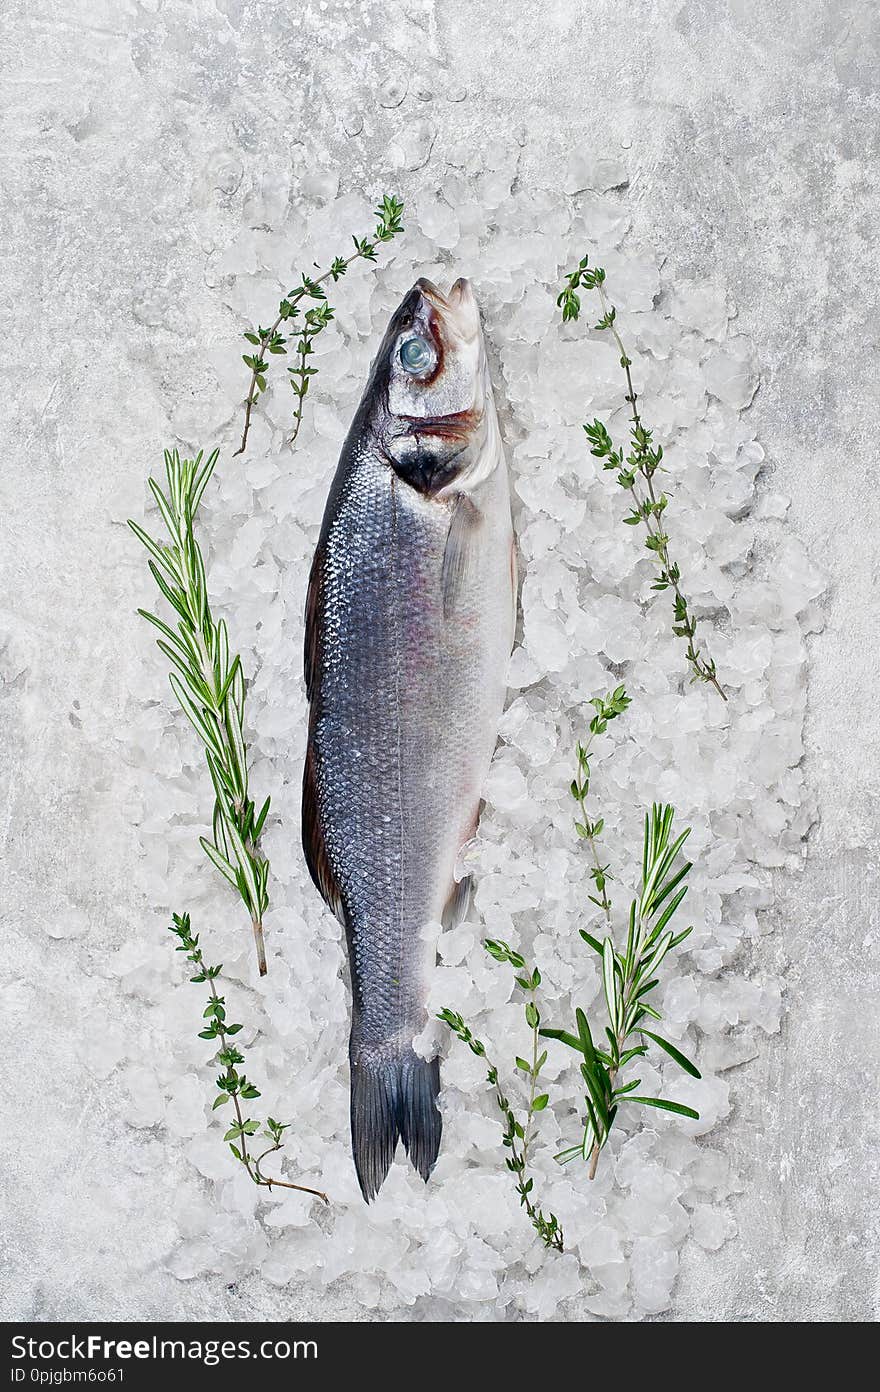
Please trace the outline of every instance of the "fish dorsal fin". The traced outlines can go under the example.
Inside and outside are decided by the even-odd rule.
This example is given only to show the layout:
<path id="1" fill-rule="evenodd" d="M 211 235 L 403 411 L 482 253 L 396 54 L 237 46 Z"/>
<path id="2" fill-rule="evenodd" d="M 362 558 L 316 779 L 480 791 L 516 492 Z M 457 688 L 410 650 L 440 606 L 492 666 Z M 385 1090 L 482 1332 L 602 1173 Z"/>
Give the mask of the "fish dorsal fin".
<path id="1" fill-rule="evenodd" d="M 449 617 L 454 611 L 459 599 L 466 587 L 471 567 L 474 549 L 478 543 L 481 520 L 479 510 L 464 493 L 458 493 L 453 504 L 450 524 L 445 547 L 442 568 L 442 588 L 444 617 Z"/>
<path id="2" fill-rule="evenodd" d="M 473 878 L 467 874 L 462 880 L 453 883 L 452 890 L 442 912 L 441 919 L 442 926 L 445 931 L 450 931 L 459 925 L 465 918 L 469 908 L 473 887 Z"/>
<path id="3" fill-rule="evenodd" d="M 319 645 L 320 639 L 320 629 L 319 614 L 321 599 L 323 562 L 324 556 L 323 547 L 319 545 L 314 555 L 308 583 L 305 606 L 304 656 L 304 676 L 307 699 L 311 701 L 313 697 L 315 681 L 319 669 L 320 657 Z"/>
<path id="4" fill-rule="evenodd" d="M 329 860 L 319 813 L 314 748 L 310 732 L 307 748 L 303 782 L 302 809 L 302 841 L 305 858 L 312 880 L 327 905 L 341 923 L 346 922 L 343 900 Z M 324 549 L 319 544 L 314 557 L 310 574 L 305 605 L 304 674 L 307 698 L 312 704 L 310 718 L 312 722 L 317 718 L 319 699 L 317 684 L 321 661 L 320 642 L 321 629 L 320 614 L 322 592 Z"/>
<path id="5" fill-rule="evenodd" d="M 327 905 L 341 923 L 345 923 L 345 912 L 341 893 L 335 879 L 326 849 L 318 808 L 315 764 L 311 740 L 307 750 L 304 772 L 302 806 L 302 841 L 305 858 L 312 880 Z"/>

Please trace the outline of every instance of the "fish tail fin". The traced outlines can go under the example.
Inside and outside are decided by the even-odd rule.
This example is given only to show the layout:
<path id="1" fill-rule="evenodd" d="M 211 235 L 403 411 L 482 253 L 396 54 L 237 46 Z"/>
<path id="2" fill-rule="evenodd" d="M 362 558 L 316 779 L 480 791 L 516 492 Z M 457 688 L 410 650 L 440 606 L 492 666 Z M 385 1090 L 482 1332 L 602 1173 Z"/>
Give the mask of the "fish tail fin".
<path id="1" fill-rule="evenodd" d="M 351 1129 L 353 1158 L 362 1193 L 367 1203 L 375 1198 L 391 1166 L 398 1139 L 402 1139 L 412 1164 L 426 1182 L 438 1155 L 442 1124 L 437 1102 L 440 1086 L 439 1059 L 424 1060 L 409 1048 L 396 1057 L 378 1056 L 374 1047 L 365 1046 L 353 1036 L 351 1043 Z"/>

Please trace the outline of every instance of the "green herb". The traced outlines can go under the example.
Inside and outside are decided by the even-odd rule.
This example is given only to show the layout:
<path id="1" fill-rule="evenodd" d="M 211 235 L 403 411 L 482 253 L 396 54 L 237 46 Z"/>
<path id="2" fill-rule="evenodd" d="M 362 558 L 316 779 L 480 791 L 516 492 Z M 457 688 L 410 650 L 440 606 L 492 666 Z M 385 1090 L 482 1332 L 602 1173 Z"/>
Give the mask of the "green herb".
<path id="1" fill-rule="evenodd" d="M 685 895 L 690 862 L 679 863 L 680 852 L 689 834 L 689 828 L 673 838 L 674 808 L 655 804 L 645 821 L 641 889 L 630 905 L 625 951 L 616 949 L 613 937 L 613 909 L 606 889 L 611 872 L 599 853 L 598 843 L 604 829 L 604 819 L 588 812 L 593 743 L 631 704 L 623 685 L 611 692 L 590 702 L 594 710 L 587 738 L 576 746 L 577 773 L 569 788 L 580 812 L 574 823 L 580 839 L 589 843 L 593 860 L 590 874 L 596 892 L 587 897 L 604 914 L 609 932 L 601 940 L 583 928 L 579 934 L 601 960 L 604 993 L 609 1019 L 600 1047 L 596 1045 L 585 1011 L 577 1007 L 573 1027 L 543 1027 L 536 997 L 542 979 L 539 970 L 528 971 L 524 958 L 503 941 L 487 940 L 484 946 L 494 960 L 513 966 L 517 987 L 527 995 L 525 1018 L 532 1035 L 531 1059 L 516 1057 L 515 1066 L 529 1082 L 524 1122 L 519 1120 L 500 1083 L 497 1067 L 487 1059 L 487 1074 L 504 1121 L 503 1144 L 511 1152 L 505 1163 L 516 1176 L 517 1191 L 534 1227 L 548 1247 L 563 1251 L 563 1233 L 554 1214 L 546 1218 L 532 1197 L 533 1182 L 527 1171 L 535 1115 L 548 1105 L 548 1093 L 539 1091 L 539 1078 L 547 1058 L 546 1050 L 539 1054 L 539 1037 L 558 1041 L 575 1051 L 586 1088 L 584 1132 L 581 1141 L 555 1156 L 563 1164 L 581 1155 L 589 1164 L 589 1179 L 595 1178 L 599 1157 L 623 1102 L 639 1104 L 698 1119 L 697 1111 L 671 1099 L 648 1097 L 635 1092 L 641 1080 L 618 1081 L 625 1066 L 647 1053 L 650 1039 L 692 1077 L 701 1077 L 695 1065 L 671 1043 L 645 1025 L 663 1018 L 648 998 L 659 983 L 658 971 L 666 955 L 688 937 L 692 928 L 677 932 L 669 926 Z M 457 1013 L 447 1008 L 438 1015 L 476 1055 L 486 1058 L 486 1048 Z"/>
<path id="2" fill-rule="evenodd" d="M 262 920 L 268 905 L 268 862 L 258 847 L 270 804 L 268 797 L 257 813 L 248 789 L 248 752 L 244 737 L 245 686 L 239 655 L 231 655 L 226 622 L 212 619 L 204 560 L 193 528 L 202 495 L 216 464 L 219 452 L 215 450 L 204 462 L 201 451 L 194 460 L 180 458 L 177 450 L 165 453 L 167 488 L 164 492 L 152 477 L 149 483 L 168 532 L 170 544 L 158 543 L 131 519 L 129 525 L 148 551 L 150 572 L 177 617 L 175 628 L 144 608 L 137 611 L 160 632 L 156 644 L 174 668 L 169 679 L 178 702 L 204 744 L 207 764 L 214 788 L 213 840 L 201 836 L 200 843 L 212 863 L 238 892 L 251 918 L 260 975 L 267 973 Z"/>
<path id="3" fill-rule="evenodd" d="M 537 967 L 528 972 L 524 958 L 502 941 L 486 940 L 484 947 L 496 961 L 507 963 L 514 968 L 516 985 L 526 995 L 525 1020 L 531 1035 L 530 1059 L 515 1057 L 515 1068 L 527 1079 L 528 1089 L 524 1122 L 518 1119 L 501 1085 L 497 1067 L 487 1058 L 484 1044 L 475 1037 L 460 1015 L 449 1009 L 443 1009 L 438 1016 L 473 1053 L 487 1061 L 487 1080 L 494 1090 L 496 1103 L 503 1118 L 503 1145 L 510 1152 L 506 1160 L 507 1167 L 515 1177 L 517 1193 L 532 1225 L 546 1246 L 561 1252 L 563 1248 L 563 1232 L 555 1215 L 545 1216 L 534 1200 L 534 1180 L 528 1173 L 528 1162 L 534 1131 L 534 1119 L 548 1104 L 548 1093 L 538 1091 L 540 1074 L 547 1058 L 546 1049 L 539 1054 L 540 1015 L 536 1002 L 536 993 L 542 978 Z"/>
<path id="4" fill-rule="evenodd" d="M 727 698 L 718 680 L 714 661 L 703 655 L 696 643 L 697 624 L 681 587 L 680 566 L 671 559 L 663 515 L 670 501 L 664 492 L 657 494 L 653 480 L 663 460 L 663 448 L 653 444 L 653 433 L 641 420 L 631 372 L 632 365 L 616 325 L 616 310 L 606 297 L 604 268 L 588 268 L 588 259 L 585 255 L 574 270 L 566 276 L 566 284 L 556 301 L 562 310 L 563 323 L 579 320 L 581 308 L 580 287 L 597 292 L 603 314 L 594 326 L 597 331 L 610 332 L 615 341 L 626 380 L 625 400 L 630 409 L 630 430 L 629 453 L 624 457 L 624 448 L 615 446 L 607 427 L 597 419 L 583 427 L 593 456 L 602 460 L 604 469 L 616 472 L 618 484 L 629 493 L 632 505 L 630 514 L 623 520 L 630 526 L 643 525 L 646 530 L 645 545 L 658 567 L 658 574 L 651 588 L 657 592 L 671 590 L 673 598 L 673 634 L 686 642 L 686 660 L 692 670 L 692 679 L 710 684 L 723 699 Z"/>
<path id="5" fill-rule="evenodd" d="M 589 843 L 594 863 L 590 871 L 597 894 L 588 896 L 593 903 L 610 916 L 611 906 L 607 893 L 607 882 L 611 878 L 608 866 L 602 864 L 597 844 L 604 827 L 604 819 L 591 820 L 586 811 L 586 800 L 589 793 L 591 774 L 590 758 L 593 743 L 597 735 L 604 733 L 609 722 L 623 713 L 631 703 L 622 685 L 605 697 L 595 698 L 589 703 L 597 710 L 589 725 L 589 734 L 586 740 L 576 746 L 578 773 L 570 786 L 571 795 L 579 805 L 581 816 L 575 823 L 577 835 Z"/>
<path id="6" fill-rule="evenodd" d="M 604 890 L 608 867 L 601 867 L 594 843 L 602 829 L 602 819 L 590 822 L 583 808 L 589 786 L 588 748 L 578 745 L 578 775 L 570 790 L 580 809 L 578 835 L 591 841 L 597 864 L 591 873 L 602 897 L 588 896 L 604 913 L 609 931 L 601 941 L 584 929 L 579 934 L 601 960 L 603 987 L 609 1022 L 600 1048 L 595 1042 L 584 1010 L 576 1008 L 574 1028 L 541 1028 L 540 1036 L 560 1041 L 578 1054 L 582 1077 L 586 1085 L 585 1103 L 586 1119 L 581 1142 L 560 1152 L 556 1159 L 565 1164 L 579 1155 L 589 1162 L 589 1178 L 594 1179 L 601 1150 L 606 1143 L 621 1103 L 646 1105 L 696 1119 L 700 1115 L 685 1104 L 636 1094 L 640 1079 L 620 1083 L 617 1079 L 627 1064 L 649 1052 L 645 1039 L 651 1039 L 690 1075 L 699 1078 L 699 1070 L 674 1045 L 648 1028 L 645 1022 L 663 1019 L 649 999 L 659 982 L 657 974 L 666 955 L 684 941 L 692 931 L 690 927 L 677 933 L 669 925 L 687 893 L 686 879 L 692 863 L 678 864 L 678 857 L 691 829 L 687 828 L 673 839 L 674 808 L 655 804 L 645 819 L 641 889 L 630 905 L 624 951 L 617 949 L 612 936 L 612 909 Z M 620 705 L 621 688 L 612 697 Z"/>
<path id="7" fill-rule="evenodd" d="M 174 915 L 169 929 L 179 940 L 175 950 L 187 953 L 187 960 L 196 970 L 190 981 L 207 985 L 209 994 L 199 1038 L 218 1042 L 219 1048 L 213 1060 L 223 1069 L 216 1080 L 217 1092 L 213 1105 L 214 1111 L 232 1102 L 235 1119 L 223 1138 L 235 1158 L 243 1165 L 253 1182 L 258 1186 L 286 1188 L 313 1195 L 328 1203 L 327 1194 L 306 1186 L 264 1175 L 260 1167 L 269 1155 L 281 1150 L 284 1144 L 282 1137 L 289 1125 L 267 1116 L 264 1130 L 260 1131 L 260 1122 L 244 1115 L 241 1103 L 259 1098 L 261 1093 L 239 1068 L 245 1063 L 244 1055 L 230 1040 L 242 1030 L 242 1024 L 228 1021 L 225 997 L 219 995 L 215 984 L 222 970 L 222 965 L 209 966 L 204 960 L 198 935 L 192 935 L 190 914 Z M 258 1135 L 272 1143 L 254 1156 L 249 1149 L 250 1138 Z"/>
<path id="8" fill-rule="evenodd" d="M 289 343 L 294 342 L 294 365 L 288 368 L 290 384 L 297 398 L 290 444 L 296 440 L 302 420 L 304 404 L 311 380 L 318 370 L 310 364 L 314 340 L 335 317 L 322 286 L 329 281 L 335 284 L 345 275 L 350 265 L 357 260 L 375 261 L 378 246 L 391 240 L 403 230 L 402 220 L 403 202 L 386 194 L 375 211 L 377 223 L 371 238 L 352 238 L 356 250 L 346 258 L 335 257 L 328 269 L 317 276 L 301 275 L 301 283 L 287 293 L 280 303 L 276 319 L 268 328 L 258 327 L 249 330 L 243 335 L 256 351 L 242 355 L 250 373 L 241 443 L 236 455 L 243 453 L 247 444 L 253 410 L 261 393 L 265 391 L 271 356 L 286 355 Z M 317 302 L 303 311 L 302 300 Z"/>

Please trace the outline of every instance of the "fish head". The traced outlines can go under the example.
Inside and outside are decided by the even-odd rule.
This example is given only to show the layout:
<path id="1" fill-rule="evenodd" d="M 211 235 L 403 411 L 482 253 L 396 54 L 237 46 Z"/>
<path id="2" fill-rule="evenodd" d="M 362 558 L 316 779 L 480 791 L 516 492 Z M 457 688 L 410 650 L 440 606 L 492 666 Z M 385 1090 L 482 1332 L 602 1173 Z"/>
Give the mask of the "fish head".
<path id="1" fill-rule="evenodd" d="M 485 446 L 499 435 L 478 306 L 471 283 L 464 278 L 457 280 L 446 296 L 428 279 L 419 279 L 403 300 L 391 319 L 374 368 L 374 399 L 381 403 L 374 420 L 383 450 L 398 476 L 422 493 L 442 499 L 445 491 L 468 491 L 480 481 L 495 454 Z"/>

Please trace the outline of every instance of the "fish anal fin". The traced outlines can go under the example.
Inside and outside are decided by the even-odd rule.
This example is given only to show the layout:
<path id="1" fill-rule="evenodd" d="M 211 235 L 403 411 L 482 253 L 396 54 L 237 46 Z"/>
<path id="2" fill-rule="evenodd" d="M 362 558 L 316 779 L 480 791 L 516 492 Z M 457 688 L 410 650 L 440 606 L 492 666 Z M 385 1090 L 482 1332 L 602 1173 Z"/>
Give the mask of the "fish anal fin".
<path id="1" fill-rule="evenodd" d="M 304 771 L 302 805 L 302 841 L 305 858 L 312 880 L 327 905 L 341 923 L 345 924 L 345 911 L 341 892 L 335 879 L 327 852 L 318 810 L 316 775 L 313 749 L 310 742 L 307 752 Z"/>
<path id="2" fill-rule="evenodd" d="M 450 617 L 466 584 L 470 570 L 472 550 L 478 545 L 481 520 L 479 510 L 465 494 L 460 493 L 455 496 L 442 564 L 442 589 L 444 617 Z"/>
<path id="3" fill-rule="evenodd" d="M 473 879 L 469 874 L 462 879 L 453 883 L 452 890 L 442 912 L 441 921 L 444 930 L 449 931 L 458 926 L 466 917 L 470 904 L 473 888 Z"/>

